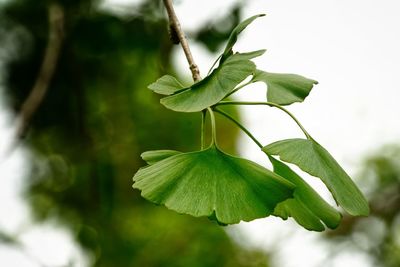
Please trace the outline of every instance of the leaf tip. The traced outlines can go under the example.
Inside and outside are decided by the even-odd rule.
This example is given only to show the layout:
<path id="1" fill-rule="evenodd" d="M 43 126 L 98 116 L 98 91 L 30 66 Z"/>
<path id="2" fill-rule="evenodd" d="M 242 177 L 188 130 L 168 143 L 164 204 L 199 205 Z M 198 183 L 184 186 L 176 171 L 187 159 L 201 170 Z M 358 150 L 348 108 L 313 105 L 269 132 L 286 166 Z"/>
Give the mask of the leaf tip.
<path id="1" fill-rule="evenodd" d="M 152 91 L 154 91 L 154 86 L 155 82 L 152 83 L 147 86 L 147 90 L 148 89 Z"/>
<path id="2" fill-rule="evenodd" d="M 368 202 L 365 203 L 365 208 L 364 206 L 362 210 L 360 210 L 360 211 L 358 215 L 358 216 L 362 216 L 366 217 L 369 216 L 370 212 L 370 208 Z"/>
<path id="3" fill-rule="evenodd" d="M 261 49 L 258 51 L 262 54 L 263 54 L 268 50 L 266 49 Z"/>

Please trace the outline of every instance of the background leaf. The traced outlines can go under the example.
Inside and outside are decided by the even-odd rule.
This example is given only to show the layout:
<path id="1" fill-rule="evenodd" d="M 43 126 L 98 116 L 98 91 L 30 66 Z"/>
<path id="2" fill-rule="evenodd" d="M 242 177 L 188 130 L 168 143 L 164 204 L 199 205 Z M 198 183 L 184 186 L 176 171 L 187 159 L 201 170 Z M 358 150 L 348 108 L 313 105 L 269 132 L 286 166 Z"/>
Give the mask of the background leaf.
<path id="1" fill-rule="evenodd" d="M 143 197 L 157 204 L 163 204 L 170 209 L 194 216 L 212 216 L 222 223 L 229 224 L 237 223 L 242 220 L 248 221 L 270 215 L 278 203 L 288 198 L 292 197 L 294 185 L 276 174 L 251 161 L 231 156 L 220 151 L 213 146 L 206 150 L 175 155 L 139 170 L 133 178 L 134 182 L 133 187 L 141 190 Z"/>
<path id="2" fill-rule="evenodd" d="M 274 172 L 296 185 L 294 193 L 294 198 L 286 200 L 278 205 L 274 211 L 274 215 L 287 219 L 288 216 L 293 217 L 297 222 L 308 230 L 321 231 L 325 230 L 325 228 L 321 221 L 327 226 L 332 229 L 336 228 L 339 224 L 341 220 L 341 214 L 320 197 L 318 193 L 310 186 L 297 174 L 285 164 L 271 157 L 269 157 L 274 168 Z"/>
<path id="3" fill-rule="evenodd" d="M 369 215 L 369 209 L 368 204 L 362 193 L 344 170 L 340 166 L 332 156 L 323 147 L 313 140 L 301 139 L 287 139 L 270 144 L 263 148 L 263 151 L 270 155 L 279 155 L 280 159 L 287 162 L 295 164 L 304 171 L 314 176 L 321 178 L 333 195 L 338 204 L 351 215 Z"/>
<path id="4" fill-rule="evenodd" d="M 306 97 L 308 96 L 314 85 L 318 84 L 318 82 L 314 80 L 306 78 L 302 76 L 294 74 L 271 73 L 257 70 L 252 80 L 252 81 L 256 82 L 260 81 L 266 83 L 267 87 L 267 99 L 268 101 L 282 105 L 289 105 L 296 102 L 303 102 Z"/>

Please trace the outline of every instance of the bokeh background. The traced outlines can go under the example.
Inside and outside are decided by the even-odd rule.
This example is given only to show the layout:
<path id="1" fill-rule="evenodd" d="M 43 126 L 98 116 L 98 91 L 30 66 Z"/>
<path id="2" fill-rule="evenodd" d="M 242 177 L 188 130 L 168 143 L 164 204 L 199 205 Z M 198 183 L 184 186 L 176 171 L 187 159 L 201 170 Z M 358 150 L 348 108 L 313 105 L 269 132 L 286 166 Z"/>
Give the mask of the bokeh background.
<path id="1" fill-rule="evenodd" d="M 70 0 L 56 1 L 62 7 L 65 17 L 64 39 L 47 94 L 33 117 L 25 137 L 15 145 L 13 139 L 18 113 L 37 79 L 49 36 L 48 9 L 55 1 L 1 0 L 0 8 L 0 266 L 118 266 L 269 266 L 290 267 L 337 266 L 366 267 L 371 266 L 400 267 L 400 113 L 398 80 L 400 67 L 400 18 L 397 13 L 400 4 L 393 0 L 377 1 L 345 0 L 219 1 L 175 0 L 177 12 L 203 76 L 218 55 L 232 28 L 242 19 L 258 13 L 267 13 L 266 17 L 255 22 L 244 32 L 235 48 L 240 51 L 268 48 L 267 54 L 255 61 L 259 68 L 275 72 L 287 72 L 301 74 L 320 81 L 305 102 L 290 107 L 316 139 L 328 149 L 354 178 L 370 201 L 372 212 L 369 218 L 345 217 L 341 226 L 336 230 L 323 233 L 308 232 L 289 220 L 269 218 L 227 227 L 221 227 L 207 220 L 178 214 L 145 201 L 131 186 L 131 177 L 144 163 L 139 156 L 142 151 L 167 148 L 185 151 L 198 150 L 200 143 L 200 114 L 177 114 L 162 107 L 157 96 L 145 87 L 164 73 L 174 74 L 189 84 L 191 78 L 181 48 L 170 43 L 166 18 L 161 0 Z M 288 118 L 272 109 L 246 107 L 240 110 L 232 110 L 265 144 L 284 138 L 298 136 L 299 132 Z M 218 119 L 219 141 L 226 151 L 239 154 L 267 166 L 265 158 L 251 142 L 224 120 Z M 256 100 L 265 98 L 265 87 L 257 84 L 234 97 L 241 100 Z M 322 184 L 316 178 L 306 177 L 322 195 L 332 202 Z"/>

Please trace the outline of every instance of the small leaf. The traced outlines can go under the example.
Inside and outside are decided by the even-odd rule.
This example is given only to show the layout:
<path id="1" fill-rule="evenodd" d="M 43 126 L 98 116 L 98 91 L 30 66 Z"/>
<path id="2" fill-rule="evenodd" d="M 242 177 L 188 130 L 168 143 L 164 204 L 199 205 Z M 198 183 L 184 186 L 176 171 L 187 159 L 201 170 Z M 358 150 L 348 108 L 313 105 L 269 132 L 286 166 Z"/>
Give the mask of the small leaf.
<path id="1" fill-rule="evenodd" d="M 260 17 L 265 16 L 265 14 L 260 14 L 253 16 L 245 20 L 236 26 L 231 33 L 224 51 L 222 56 L 221 61 L 222 62 L 231 55 L 233 54 L 232 49 L 234 45 L 237 41 L 238 35 L 251 23 L 257 18 Z"/>
<path id="2" fill-rule="evenodd" d="M 320 197 L 318 193 L 310 186 L 297 174 L 285 164 L 269 156 L 274 168 L 274 172 L 296 185 L 293 199 L 288 199 L 278 204 L 274 211 L 274 215 L 287 219 L 288 216 L 293 217 L 300 225 L 309 230 L 320 231 L 324 231 L 325 228 L 321 221 L 327 226 L 332 229 L 336 228 L 339 224 L 341 220 L 341 214 Z"/>
<path id="3" fill-rule="evenodd" d="M 294 185 L 276 174 L 253 162 L 225 154 L 213 145 L 206 150 L 174 155 L 139 170 L 133 178 L 134 182 L 133 187 L 141 190 L 143 197 L 157 204 L 163 204 L 168 208 L 176 211 L 194 216 L 206 216 L 214 219 L 223 224 L 230 224 L 237 223 L 242 220 L 248 221 L 270 215 L 278 203 L 292 197 Z"/>
<path id="4" fill-rule="evenodd" d="M 148 88 L 153 91 L 160 94 L 166 95 L 170 95 L 184 88 L 185 88 L 176 78 L 170 75 L 164 75 L 155 82 L 149 85 Z"/>
<path id="5" fill-rule="evenodd" d="M 295 164 L 304 171 L 312 175 L 320 178 L 325 184 L 331 192 L 337 203 L 346 211 L 350 214 L 355 216 L 360 215 L 369 215 L 369 209 L 368 204 L 362 193 L 344 170 L 340 166 L 332 156 L 323 147 L 313 140 L 301 139 L 287 139 L 270 144 L 263 148 L 263 151 L 270 155 L 278 155 L 283 161 Z"/>
<path id="6" fill-rule="evenodd" d="M 252 81 L 256 82 L 260 81 L 266 83 L 267 87 L 267 100 L 274 103 L 282 105 L 289 105 L 296 102 L 303 102 L 306 97 L 308 96 L 314 85 L 318 84 L 318 82 L 314 80 L 306 78 L 302 76 L 294 74 L 290 74 L 272 73 L 257 70 L 254 75 Z"/>
<path id="7" fill-rule="evenodd" d="M 182 112 L 197 112 L 202 110 L 219 102 L 241 82 L 254 72 L 255 68 L 255 64 L 249 60 L 249 59 L 262 54 L 264 50 L 257 51 L 243 54 L 237 53 L 231 56 L 225 61 L 208 76 L 202 80 L 183 91 L 173 95 L 161 99 L 161 103 L 166 107 L 172 110 Z"/>
<path id="8" fill-rule="evenodd" d="M 236 58 L 236 60 L 249 60 L 258 57 L 262 55 L 266 52 L 266 49 L 260 49 L 262 50 L 251 51 L 253 52 L 238 53 L 238 52 L 234 54 Z"/>
<path id="9" fill-rule="evenodd" d="M 142 159 L 148 163 L 150 165 L 151 165 L 159 161 L 167 158 L 174 155 L 180 154 L 181 152 L 173 150 L 155 150 L 153 151 L 147 151 L 141 154 Z"/>

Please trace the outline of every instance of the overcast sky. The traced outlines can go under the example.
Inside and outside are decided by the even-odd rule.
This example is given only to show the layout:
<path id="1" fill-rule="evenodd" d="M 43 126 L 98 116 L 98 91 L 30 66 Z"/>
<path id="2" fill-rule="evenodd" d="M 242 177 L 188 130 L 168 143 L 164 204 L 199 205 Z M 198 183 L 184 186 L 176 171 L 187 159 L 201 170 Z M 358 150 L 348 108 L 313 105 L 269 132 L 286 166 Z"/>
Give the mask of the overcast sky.
<path id="1" fill-rule="evenodd" d="M 259 68 L 273 72 L 287 72 L 299 74 L 318 80 L 319 84 L 314 89 L 304 103 L 294 105 L 289 107 L 315 139 L 328 149 L 351 175 L 355 175 L 362 160 L 385 144 L 400 143 L 400 106 L 397 102 L 400 97 L 400 91 L 398 79 L 400 68 L 400 2 L 393 0 L 374 1 L 370 0 L 255 0 L 245 1 L 243 18 L 260 13 L 267 13 L 266 17 L 260 18 L 247 28 L 236 45 L 234 50 L 245 51 L 266 48 L 268 53 L 255 61 Z M 268 218 L 228 228 L 228 231 L 239 240 L 247 239 L 253 244 L 268 248 L 279 241 L 276 260 L 281 267 L 308 267 L 319 266 L 326 255 L 323 244 L 315 242 L 320 234 L 305 231 L 291 223 L 283 223 L 280 219 Z M 257 138 L 266 144 L 279 139 L 294 137 L 301 137 L 301 133 L 286 115 L 270 108 L 244 108 L 244 124 L 253 130 Z M 188 33 L 208 20 L 223 15 L 236 1 L 207 1 L 182 0 L 175 6 L 184 28 Z M 240 141 L 241 155 L 265 165 L 265 156 L 244 135 Z M 341 253 L 342 257 L 334 262 L 333 267 L 369 266 L 365 255 L 355 256 L 352 251 Z M 204 47 L 192 44 L 193 54 L 204 76 L 215 56 L 208 53 Z M 265 87 L 260 84 L 239 93 L 238 99 L 247 100 L 265 100 Z M 1 173 L 7 173 L 6 181 L 14 181 L 12 168 L 21 164 L 21 156 L 15 156 L 14 162 L 0 165 Z M 189 77 L 186 61 L 181 50 L 177 47 L 174 55 L 176 67 Z M 112 3 L 115 10 L 138 1 L 110 0 L 103 7 L 109 9 Z M 4 194 L 0 191 L 0 212 L 4 213 L 5 205 L 13 205 L 14 196 L 4 200 Z M 323 195 L 328 196 L 317 179 L 311 178 L 312 184 L 321 189 Z M 18 221 L 18 214 L 24 210 L 22 203 L 17 201 L 15 216 Z M 0 127 L 4 127 L 4 110 L 0 120 Z M 0 226 L 7 222 L 0 216 Z M 22 266 L 37 266 L 33 262 Z M 0 266 L 4 254 L 0 252 Z M 79 253 L 71 248 L 70 253 Z"/>

